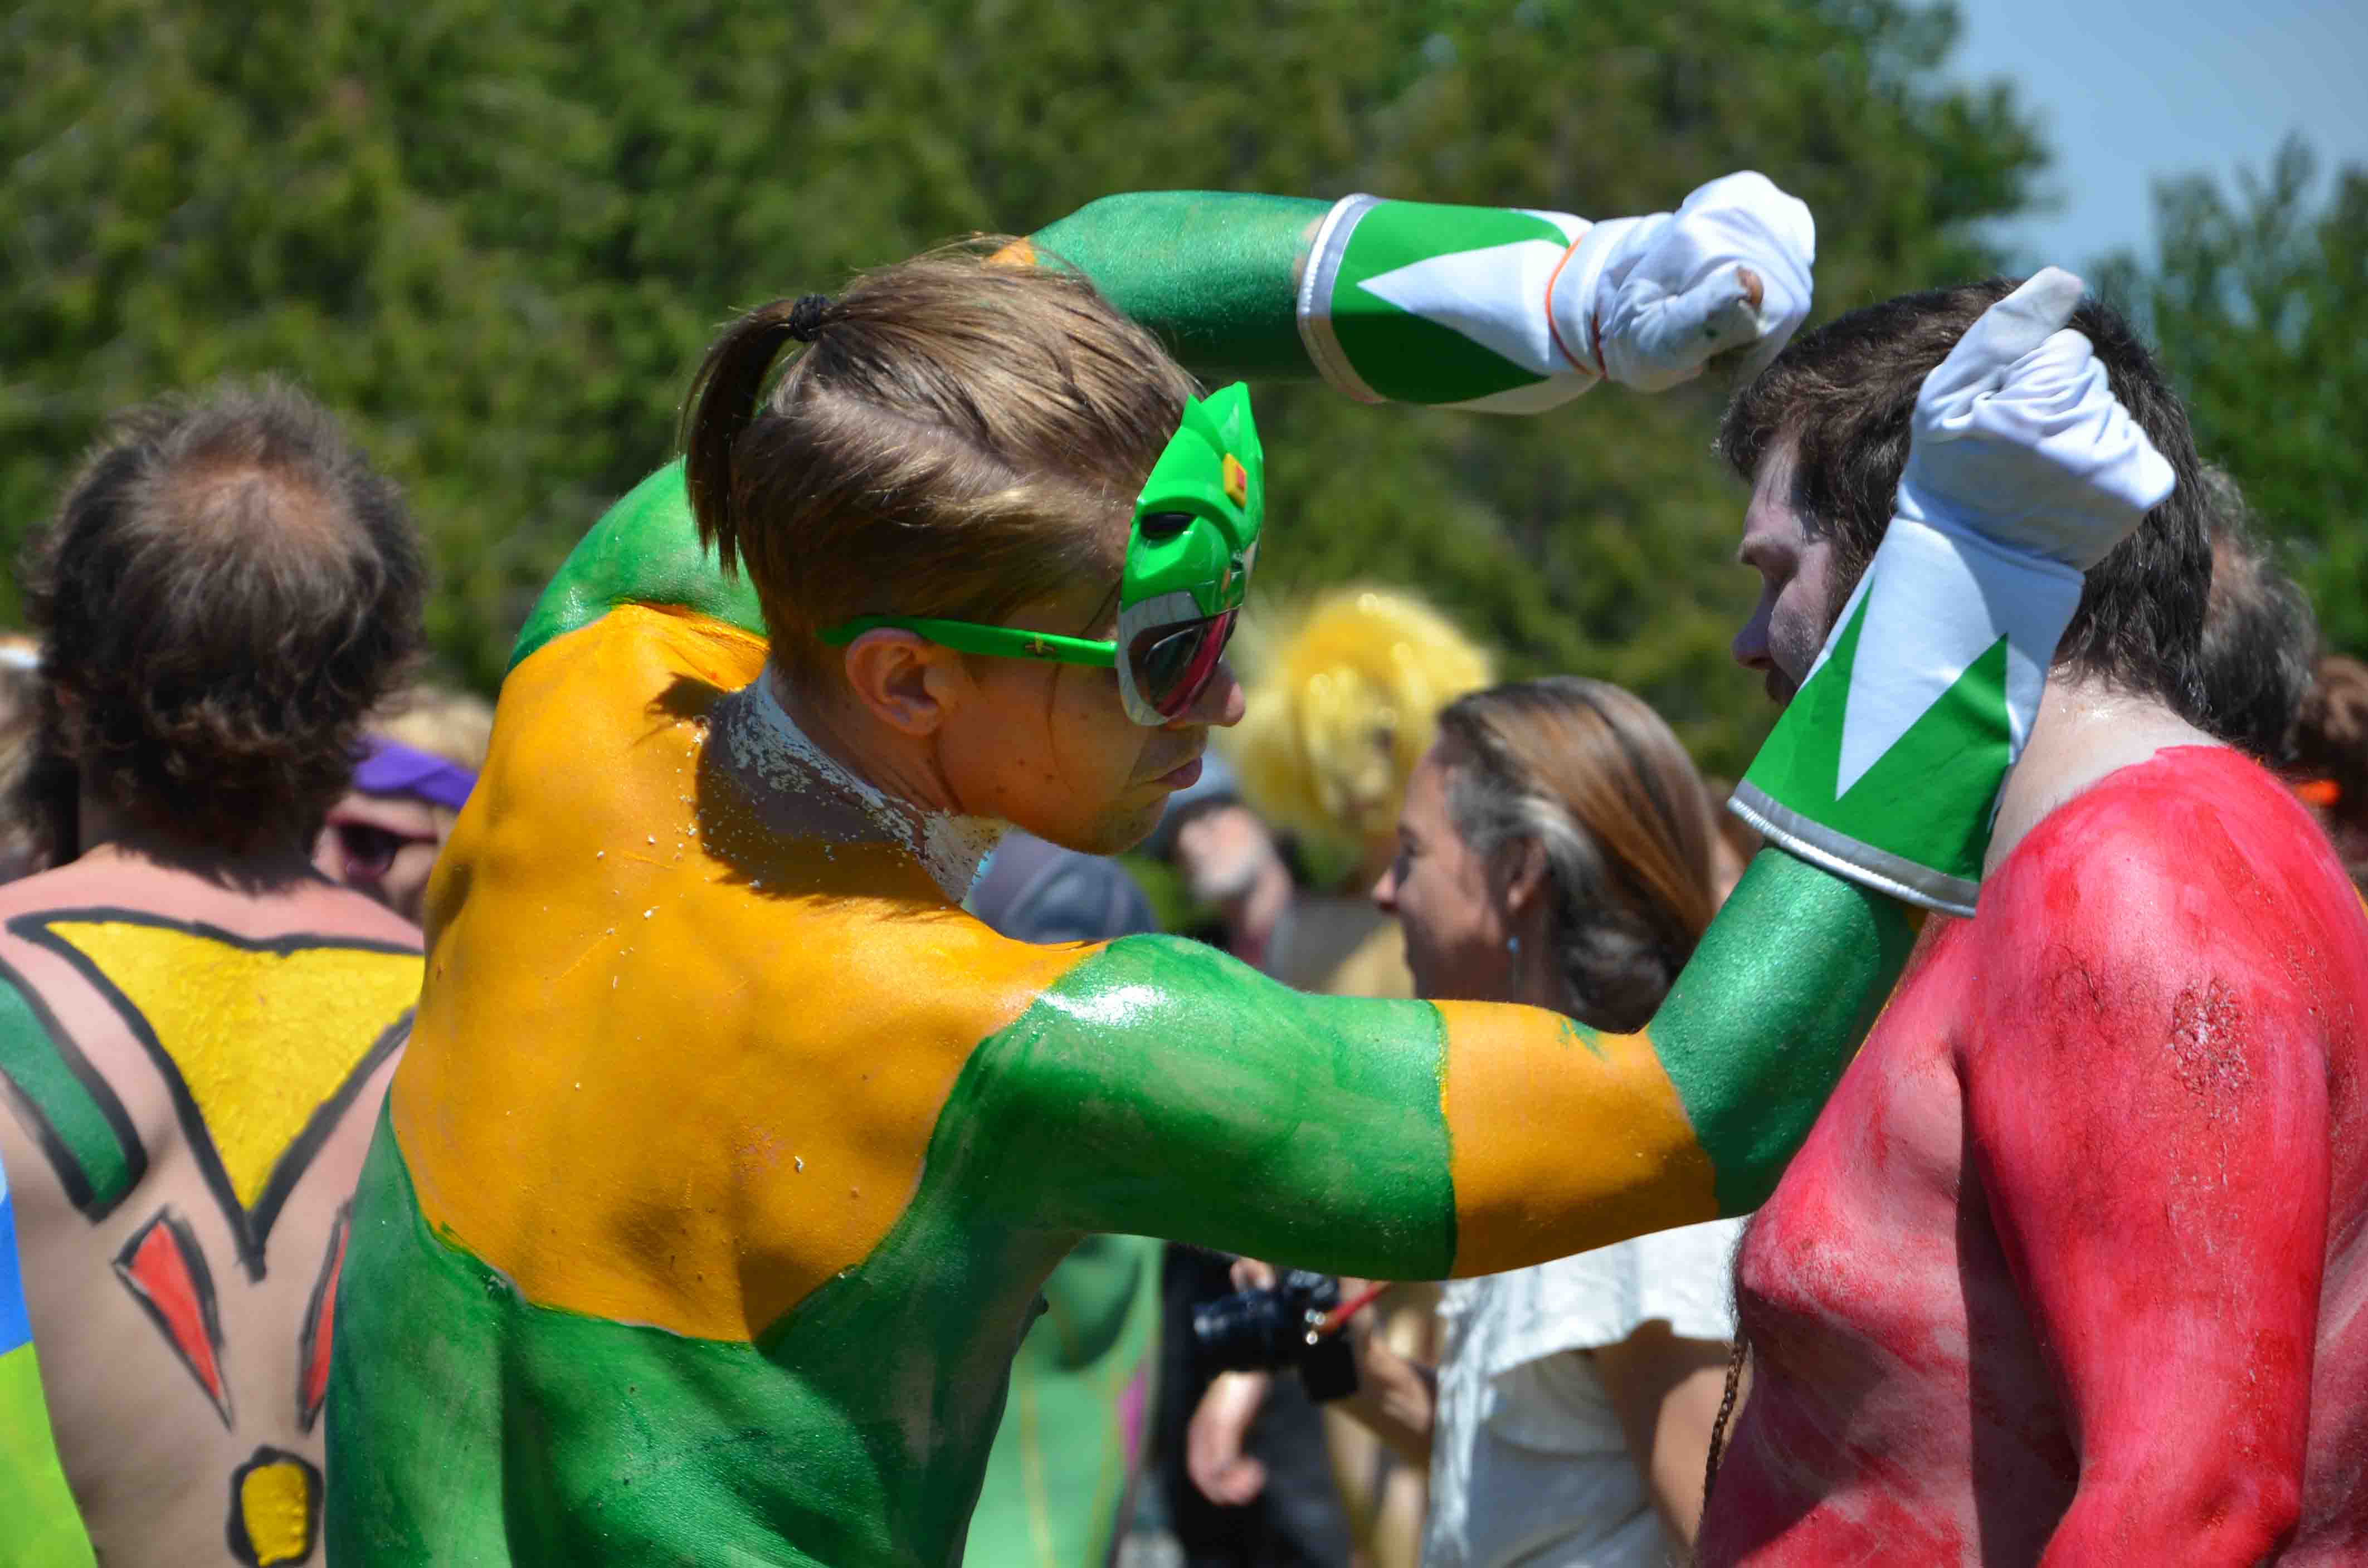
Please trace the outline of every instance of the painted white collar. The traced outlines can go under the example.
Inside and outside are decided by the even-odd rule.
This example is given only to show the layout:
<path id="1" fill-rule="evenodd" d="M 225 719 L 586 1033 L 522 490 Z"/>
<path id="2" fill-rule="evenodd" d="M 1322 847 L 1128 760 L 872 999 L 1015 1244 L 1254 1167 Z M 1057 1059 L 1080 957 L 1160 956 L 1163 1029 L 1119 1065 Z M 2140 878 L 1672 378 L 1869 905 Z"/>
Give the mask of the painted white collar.
<path id="1" fill-rule="evenodd" d="M 723 726 L 735 762 L 771 788 L 789 793 L 804 791 L 818 782 L 854 801 L 887 835 L 913 854 L 950 902 L 959 903 L 967 895 L 981 866 L 1009 825 L 996 819 L 929 811 L 891 797 L 836 760 L 806 735 L 780 704 L 764 675 L 742 691 L 741 720 Z"/>

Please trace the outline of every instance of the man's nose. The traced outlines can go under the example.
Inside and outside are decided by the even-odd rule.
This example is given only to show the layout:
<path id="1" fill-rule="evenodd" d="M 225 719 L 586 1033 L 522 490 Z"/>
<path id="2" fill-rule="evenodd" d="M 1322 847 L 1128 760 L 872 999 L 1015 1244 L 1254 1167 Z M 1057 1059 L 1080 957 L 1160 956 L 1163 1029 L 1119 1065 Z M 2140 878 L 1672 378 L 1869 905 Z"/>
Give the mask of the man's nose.
<path id="1" fill-rule="evenodd" d="M 1231 727 L 1240 722 L 1246 710 L 1246 698 L 1242 685 L 1228 662 L 1221 662 L 1215 674 L 1185 713 L 1171 722 L 1170 727 L 1201 726 Z"/>
<path id="2" fill-rule="evenodd" d="M 1396 912 L 1396 868 L 1394 864 L 1383 873 L 1371 891 L 1370 898 L 1378 910 L 1384 915 L 1395 915 Z"/>
<path id="3" fill-rule="evenodd" d="M 1771 608 L 1769 597 L 1764 596 L 1751 617 L 1736 633 L 1731 642 L 1732 656 L 1740 665 L 1757 672 L 1766 672 L 1773 667 L 1769 633 Z"/>

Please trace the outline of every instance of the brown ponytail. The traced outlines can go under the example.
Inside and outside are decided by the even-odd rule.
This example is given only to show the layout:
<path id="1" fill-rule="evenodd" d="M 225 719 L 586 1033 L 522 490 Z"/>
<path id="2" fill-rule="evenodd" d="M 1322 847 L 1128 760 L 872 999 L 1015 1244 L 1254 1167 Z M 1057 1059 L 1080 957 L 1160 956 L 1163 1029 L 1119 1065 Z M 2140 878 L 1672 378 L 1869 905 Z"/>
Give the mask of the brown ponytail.
<path id="1" fill-rule="evenodd" d="M 710 347 L 692 382 L 681 429 L 686 483 L 701 545 L 714 548 L 725 571 L 736 571 L 738 562 L 738 506 L 733 484 L 733 460 L 739 438 L 756 420 L 764 382 L 780 351 L 794 338 L 791 320 L 799 301 L 782 298 L 744 314 Z"/>

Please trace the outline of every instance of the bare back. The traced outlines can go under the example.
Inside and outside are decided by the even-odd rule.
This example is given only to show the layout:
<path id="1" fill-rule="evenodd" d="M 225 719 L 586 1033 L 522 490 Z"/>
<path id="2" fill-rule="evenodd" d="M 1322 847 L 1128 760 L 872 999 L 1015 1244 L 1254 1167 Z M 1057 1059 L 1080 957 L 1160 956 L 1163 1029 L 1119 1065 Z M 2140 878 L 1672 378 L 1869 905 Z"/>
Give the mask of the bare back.
<path id="1" fill-rule="evenodd" d="M 102 1560 L 113 1567 L 317 1562 L 323 1454 L 320 1412 L 349 1198 L 417 995 L 422 967 L 416 929 L 362 896 L 312 880 L 261 894 L 234 892 L 189 873 L 106 851 L 0 890 L 0 1153 L 12 1176 L 28 1304 L 63 1463 Z"/>

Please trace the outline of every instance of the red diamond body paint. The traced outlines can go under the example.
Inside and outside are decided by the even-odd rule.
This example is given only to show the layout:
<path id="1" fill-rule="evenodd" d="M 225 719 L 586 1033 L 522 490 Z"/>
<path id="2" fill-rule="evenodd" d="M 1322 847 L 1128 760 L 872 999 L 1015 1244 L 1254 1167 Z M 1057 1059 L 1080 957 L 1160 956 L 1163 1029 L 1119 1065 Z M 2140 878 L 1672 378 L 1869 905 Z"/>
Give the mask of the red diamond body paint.
<path id="1" fill-rule="evenodd" d="M 231 1396 L 221 1369 L 222 1333 L 215 1289 L 204 1256 L 188 1221 L 167 1207 L 136 1233 L 115 1262 L 118 1273 L 214 1404 L 225 1426 L 233 1425 Z"/>

